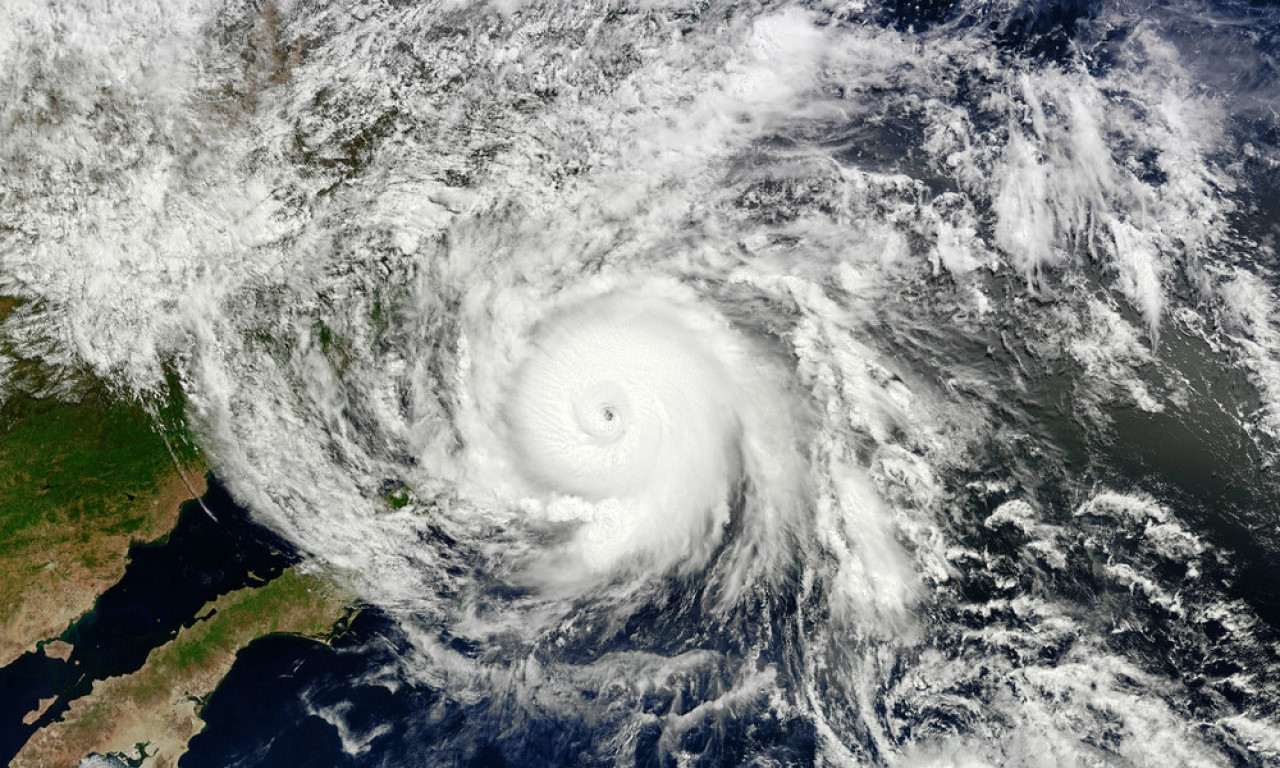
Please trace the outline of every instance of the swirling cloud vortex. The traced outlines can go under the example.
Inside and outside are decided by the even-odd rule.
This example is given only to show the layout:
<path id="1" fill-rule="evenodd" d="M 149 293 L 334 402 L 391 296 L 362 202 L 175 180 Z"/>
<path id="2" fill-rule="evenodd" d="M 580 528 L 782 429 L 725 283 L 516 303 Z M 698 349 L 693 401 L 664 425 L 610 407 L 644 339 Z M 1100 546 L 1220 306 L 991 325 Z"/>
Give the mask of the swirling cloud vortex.
<path id="1" fill-rule="evenodd" d="M 730 516 L 730 500 L 742 470 L 739 441 L 744 388 L 734 378 L 733 332 L 724 322 L 688 307 L 643 297 L 609 295 L 560 312 L 536 328 L 531 351 L 516 372 L 508 393 L 506 415 L 516 460 L 528 479 L 553 498 L 550 508 L 584 523 L 573 547 L 584 562 L 595 567 L 612 566 L 625 559 L 659 565 L 701 562 L 717 542 Z"/>

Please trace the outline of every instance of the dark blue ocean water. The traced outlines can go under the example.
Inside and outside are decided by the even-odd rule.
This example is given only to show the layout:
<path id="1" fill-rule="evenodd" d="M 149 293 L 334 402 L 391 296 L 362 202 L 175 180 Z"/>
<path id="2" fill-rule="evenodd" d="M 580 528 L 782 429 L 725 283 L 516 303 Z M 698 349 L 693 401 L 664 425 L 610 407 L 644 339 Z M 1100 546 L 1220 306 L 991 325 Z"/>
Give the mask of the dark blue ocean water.
<path id="1" fill-rule="evenodd" d="M 447 690 L 386 673 L 412 654 L 412 648 L 395 621 L 373 609 L 362 612 L 331 646 L 300 637 L 274 636 L 255 641 L 246 649 L 201 712 L 208 726 L 191 743 L 181 765 L 208 768 L 233 765 L 326 766 L 440 765 L 489 767 L 604 764 L 592 756 L 615 735 L 604 710 L 596 717 L 526 717 L 504 696 L 461 702 Z M 805 718 L 784 716 L 757 702 L 685 731 L 674 746 L 701 756 L 702 764 L 733 766 L 766 756 L 784 765 L 810 765 L 816 758 L 816 733 Z M 636 734 L 626 762 L 639 766 L 667 765 L 658 717 L 687 715 L 720 687 L 713 674 L 690 677 L 677 689 L 652 691 L 638 705 L 655 720 Z M 596 648 L 580 650 L 582 660 L 632 647 L 654 627 L 640 626 L 621 631 Z M 670 641 L 688 633 L 678 629 L 666 635 Z M 648 616 L 656 625 L 672 616 Z M 579 693 L 587 702 L 594 694 L 585 688 Z M 660 645 L 650 636 L 649 649 Z"/>
<path id="2" fill-rule="evenodd" d="M 198 612 L 206 603 L 232 590 L 264 584 L 298 559 L 288 544 L 251 521 L 246 511 L 234 503 L 216 478 L 210 475 L 202 506 L 191 500 L 183 505 L 175 529 L 159 543 L 132 545 L 125 575 L 99 598 L 91 611 L 68 627 L 59 638 L 74 646 L 68 660 L 49 658 L 41 651 L 24 654 L 0 672 L 0 760 L 9 761 L 36 730 L 60 718 L 72 701 L 88 693 L 94 681 L 131 673 L 141 668 L 151 650 L 171 640 L 182 629 L 202 619 Z M 30 725 L 22 724 L 22 717 L 37 707 L 39 700 L 56 696 L 56 701 Z"/>

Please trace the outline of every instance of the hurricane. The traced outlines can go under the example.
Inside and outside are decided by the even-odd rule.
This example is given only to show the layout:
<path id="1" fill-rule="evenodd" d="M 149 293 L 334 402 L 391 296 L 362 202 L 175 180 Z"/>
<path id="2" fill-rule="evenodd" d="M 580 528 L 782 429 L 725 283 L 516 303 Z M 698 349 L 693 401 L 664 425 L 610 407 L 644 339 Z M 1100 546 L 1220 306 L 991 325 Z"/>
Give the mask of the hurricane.
<path id="1" fill-rule="evenodd" d="M 153 404 L 180 392 L 189 432 L 238 505 L 356 593 L 378 628 L 334 649 L 330 666 L 274 697 L 308 716 L 336 744 L 332 765 L 821 766 L 1263 766 L 1280 764 L 1280 261 L 1280 9 L 1260 2 L 1030 0 L 560 3 L 556 2 L 9 0 L 0 32 L 0 294 L 21 298 L 5 326 L 14 354 L 0 357 L 0 396 L 25 358 L 104 379 L 119 396 Z M 308 748 L 238 738 L 210 724 L 182 765 L 299 765 Z"/>

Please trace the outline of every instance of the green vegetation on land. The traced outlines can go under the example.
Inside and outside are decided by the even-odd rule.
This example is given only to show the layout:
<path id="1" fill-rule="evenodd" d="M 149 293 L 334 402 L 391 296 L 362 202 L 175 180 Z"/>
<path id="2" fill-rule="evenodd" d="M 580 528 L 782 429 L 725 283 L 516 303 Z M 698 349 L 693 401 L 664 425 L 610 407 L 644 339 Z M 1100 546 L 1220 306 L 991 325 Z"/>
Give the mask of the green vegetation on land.
<path id="1" fill-rule="evenodd" d="M 50 641 L 92 606 L 95 598 L 124 574 L 130 542 L 156 540 L 173 529 L 181 502 L 203 492 L 203 461 L 187 429 L 181 383 L 176 373 L 167 373 L 164 392 L 140 401 L 123 401 L 90 376 L 53 371 L 39 361 L 22 358 L 4 337 L 4 323 L 19 302 L 0 296 L 0 358 L 9 365 L 0 384 L 0 667 L 33 648 L 64 659 L 71 647 Z M 351 599 L 327 579 L 290 569 L 265 585 L 238 590 L 209 603 L 203 618 L 151 653 L 145 665 L 133 674 L 101 681 L 61 719 L 39 730 L 16 758 L 14 765 L 75 765 L 90 751 L 118 755 L 130 764 L 157 768 L 174 765 L 189 739 L 201 726 L 196 712 L 233 663 L 237 651 L 256 638 L 273 632 L 324 636 L 342 616 Z"/>
<path id="2" fill-rule="evenodd" d="M 6 338 L 4 324 L 20 302 L 0 296 L 0 357 L 11 362 L 0 387 L 0 666 L 41 641 L 58 635 L 69 623 L 91 607 L 96 596 L 122 576 L 130 541 L 158 539 L 169 531 L 176 520 L 179 503 L 192 495 L 174 460 L 176 455 L 197 491 L 202 485 L 202 461 L 182 425 L 184 404 L 177 378 L 169 376 L 167 393 L 149 404 L 123 401 L 87 374 L 70 375 L 50 369 L 38 360 L 24 359 Z M 169 436 L 169 446 L 157 428 L 157 420 Z"/>
<path id="3" fill-rule="evenodd" d="M 139 671 L 113 682 L 116 696 L 143 710 L 181 699 L 195 707 L 190 697 L 198 698 L 210 692 L 222 674 L 179 697 L 171 696 L 174 686 L 190 684 L 203 678 L 252 640 L 268 634 L 287 633 L 323 637 L 339 619 L 349 600 L 326 580 L 288 568 L 282 575 L 260 587 L 247 587 L 219 598 L 206 606 L 207 618 L 181 631 L 175 639 L 153 651 Z M 93 696 L 98 702 L 82 711 L 77 728 L 94 733 L 106 732 L 112 709 L 121 705 L 121 700 L 105 701 Z M 91 714 L 103 716 L 101 720 L 92 719 Z"/>
<path id="4" fill-rule="evenodd" d="M 94 598 L 123 575 L 130 542 L 155 540 L 166 534 L 176 522 L 179 504 L 193 495 L 149 416 L 140 405 L 115 402 L 100 390 L 90 390 L 79 402 L 69 403 L 17 394 L 0 405 L 0 666 L 41 641 L 53 637 L 93 605 Z M 203 486 L 202 472 L 194 461 L 186 470 L 198 493 Z"/>
<path id="5" fill-rule="evenodd" d="M 117 402 L 97 393 L 77 403 L 64 403 L 21 395 L 0 405 L 0 665 L 56 634 L 92 606 L 94 598 L 123 575 L 130 541 L 159 539 L 174 526 L 180 501 L 191 497 L 151 417 L 141 406 Z M 273 632 L 323 636 L 340 619 L 351 599 L 325 579 L 291 569 L 264 585 L 235 591 L 207 605 L 204 619 L 181 631 L 174 640 L 156 649 L 137 673 L 99 682 L 63 719 L 40 730 L 18 756 L 13 765 L 74 765 L 89 752 L 118 753 L 131 764 L 157 768 L 175 765 L 188 739 L 202 727 L 196 711 L 233 663 L 236 652 L 254 639 Z"/>
<path id="6" fill-rule="evenodd" d="M 175 639 L 153 651 L 142 668 L 132 674 L 97 682 L 91 694 L 73 703 L 64 718 L 40 731 L 14 761 L 15 767 L 60 764 L 72 765 L 89 752 L 133 755 L 139 742 L 154 747 L 141 755 L 143 766 L 173 766 L 188 741 L 202 726 L 197 710 L 233 664 L 237 652 L 255 638 L 274 633 L 286 633 L 325 638 L 352 601 L 328 579 L 290 569 L 264 586 L 245 588 L 223 596 L 205 606 L 207 618 L 181 630 Z"/>
<path id="7" fill-rule="evenodd" d="M 52 527 L 74 527 L 67 533 L 86 543 L 97 533 L 133 533 L 145 526 L 150 512 L 134 502 L 151 492 L 162 478 L 174 471 L 173 459 L 141 408 L 104 401 L 95 395 L 73 404 L 36 400 L 20 395 L 0 407 L 0 551 L 9 551 L 45 538 Z"/>

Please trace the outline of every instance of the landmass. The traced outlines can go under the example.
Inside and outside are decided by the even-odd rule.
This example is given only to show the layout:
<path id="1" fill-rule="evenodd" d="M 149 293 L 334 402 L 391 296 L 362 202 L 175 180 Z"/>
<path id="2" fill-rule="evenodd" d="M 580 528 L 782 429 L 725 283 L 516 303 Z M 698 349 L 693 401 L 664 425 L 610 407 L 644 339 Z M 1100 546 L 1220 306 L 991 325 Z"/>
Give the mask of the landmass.
<path id="1" fill-rule="evenodd" d="M 123 576 L 130 542 L 159 540 L 176 524 L 180 502 L 204 493 L 203 468 L 196 460 L 180 468 L 140 406 L 111 402 L 103 393 L 90 391 L 80 402 L 65 403 L 18 394 L 0 405 L 0 667 L 36 647 L 36 643 L 59 635 L 70 623 L 92 608 L 96 597 Z"/>
<path id="2" fill-rule="evenodd" d="M 186 431 L 180 387 L 171 380 L 170 393 L 151 402 L 123 400 L 87 374 L 70 381 L 22 356 L 4 339 L 4 322 L 19 303 L 0 295 L 0 668 L 36 649 L 48 657 L 66 659 L 74 649 L 59 638 L 69 626 L 93 608 L 97 598 L 124 575 L 131 543 L 160 541 L 175 527 L 182 502 L 205 494 L 205 464 Z M 322 637 L 343 615 L 353 600 L 325 576 L 293 567 L 267 583 L 230 592 L 205 605 L 202 618 L 151 652 L 142 668 L 131 674 L 95 681 L 91 693 L 75 700 L 62 718 L 36 732 L 13 761 L 13 766 L 74 767 L 89 753 L 121 755 L 133 766 L 173 766 L 201 725 L 197 705 L 229 671 L 237 651 L 259 636 L 280 632 Z M 22 718 L 33 723 L 55 699 L 49 698 Z"/>
<path id="3" fill-rule="evenodd" d="M 186 748 L 187 741 L 203 727 L 198 715 L 200 703 L 229 671 L 238 650 L 257 637 L 282 632 L 323 638 L 346 610 L 352 599 L 321 575 L 304 573 L 293 567 L 263 586 L 237 590 L 209 603 L 201 613 L 209 617 L 180 631 L 174 640 L 154 650 L 136 673 L 96 682 L 91 693 L 75 701 L 63 719 L 37 732 L 13 761 L 13 768 L 47 768 L 51 766 L 73 766 L 90 753 L 122 755 L 147 768 L 172 768 Z"/>

